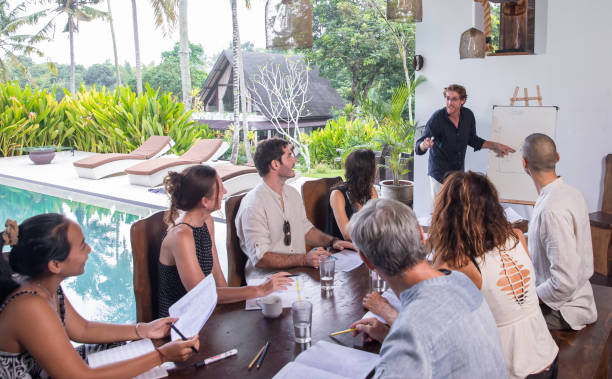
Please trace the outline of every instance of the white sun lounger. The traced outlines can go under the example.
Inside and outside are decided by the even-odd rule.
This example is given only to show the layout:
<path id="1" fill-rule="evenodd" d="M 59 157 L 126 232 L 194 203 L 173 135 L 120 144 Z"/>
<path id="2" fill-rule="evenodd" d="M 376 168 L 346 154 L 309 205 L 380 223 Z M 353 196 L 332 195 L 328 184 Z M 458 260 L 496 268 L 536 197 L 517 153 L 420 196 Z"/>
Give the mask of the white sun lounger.
<path id="1" fill-rule="evenodd" d="M 140 147 L 128 154 L 111 153 L 107 154 L 97 154 L 78 160 L 73 163 L 79 177 L 90 179 L 99 179 L 114 174 L 123 173 L 125 169 L 138 163 L 153 158 L 157 157 L 165 153 L 174 145 L 174 141 L 168 136 L 150 136 Z"/>
<path id="2" fill-rule="evenodd" d="M 248 191 L 255 187 L 259 182 L 261 178 L 254 167 L 229 164 L 219 164 L 213 166 L 220 177 L 227 192 L 226 196 L 231 196 L 239 193 Z"/>
<path id="3" fill-rule="evenodd" d="M 149 187 L 154 187 L 160 185 L 169 171 L 174 171 L 179 172 L 188 167 L 198 164 L 204 163 L 218 159 L 229 147 L 227 143 L 220 139 L 203 139 L 197 141 L 189 150 L 179 157 L 162 157 L 142 162 L 126 169 L 125 171 L 128 175 L 131 184 Z"/>

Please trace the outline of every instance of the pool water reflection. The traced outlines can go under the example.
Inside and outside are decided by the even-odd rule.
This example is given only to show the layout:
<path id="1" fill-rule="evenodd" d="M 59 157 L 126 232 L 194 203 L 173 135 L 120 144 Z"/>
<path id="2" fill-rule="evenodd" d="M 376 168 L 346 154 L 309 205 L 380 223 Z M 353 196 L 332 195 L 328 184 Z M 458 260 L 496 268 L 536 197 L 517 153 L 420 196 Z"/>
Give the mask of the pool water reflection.
<path id="1" fill-rule="evenodd" d="M 20 223 L 31 216 L 44 213 L 60 213 L 81 225 L 86 241 L 92 249 L 82 275 L 66 279 L 62 285 L 69 299 L 77 311 L 85 318 L 91 320 L 119 323 L 135 322 L 136 318 L 135 303 L 133 291 L 133 268 L 129 233 L 131 224 L 140 218 L 137 216 L 112 209 L 108 209 L 3 185 L 0 185 L 0 221 L 2 230 L 4 222 L 8 217 Z"/>

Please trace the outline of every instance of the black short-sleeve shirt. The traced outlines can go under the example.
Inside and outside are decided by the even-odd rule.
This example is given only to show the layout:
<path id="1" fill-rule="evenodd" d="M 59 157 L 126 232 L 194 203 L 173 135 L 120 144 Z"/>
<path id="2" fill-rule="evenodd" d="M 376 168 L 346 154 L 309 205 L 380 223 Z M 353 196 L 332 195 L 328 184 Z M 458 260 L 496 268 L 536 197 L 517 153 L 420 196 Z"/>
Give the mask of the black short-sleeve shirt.
<path id="1" fill-rule="evenodd" d="M 448 172 L 464 170 L 464 163 L 467 146 L 471 146 L 476 151 L 480 150 L 485 140 L 476 135 L 475 119 L 472 111 L 465 107 L 461 107 L 458 127 L 455 127 L 449 118 L 445 107 L 440 109 L 433 114 L 427 123 L 423 135 L 415 142 L 415 151 L 417 155 L 422 155 L 426 153 L 419 148 L 420 143 L 427 137 L 434 137 L 434 144 L 430 149 L 428 175 L 442 183 L 445 176 Z"/>

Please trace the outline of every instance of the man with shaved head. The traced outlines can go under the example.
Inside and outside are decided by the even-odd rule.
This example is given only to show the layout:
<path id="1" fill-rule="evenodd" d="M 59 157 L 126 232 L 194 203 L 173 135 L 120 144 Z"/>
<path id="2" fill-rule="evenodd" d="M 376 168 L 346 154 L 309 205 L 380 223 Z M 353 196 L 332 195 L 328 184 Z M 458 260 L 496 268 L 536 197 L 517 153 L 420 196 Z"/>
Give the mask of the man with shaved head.
<path id="1" fill-rule="evenodd" d="M 589 279 L 593 274 L 593 255 L 588 212 L 584 198 L 578 190 L 565 183 L 556 173 L 556 163 L 560 160 L 554 141 L 547 135 L 535 133 L 526 138 L 522 147 L 523 167 L 531 177 L 536 187 L 538 194 L 532 217 L 529 223 L 528 247 L 534 266 L 536 277 L 536 290 L 541 302 L 541 307 L 549 328 L 557 330 L 564 329 L 580 330 L 586 325 L 597 321 L 597 312 Z"/>

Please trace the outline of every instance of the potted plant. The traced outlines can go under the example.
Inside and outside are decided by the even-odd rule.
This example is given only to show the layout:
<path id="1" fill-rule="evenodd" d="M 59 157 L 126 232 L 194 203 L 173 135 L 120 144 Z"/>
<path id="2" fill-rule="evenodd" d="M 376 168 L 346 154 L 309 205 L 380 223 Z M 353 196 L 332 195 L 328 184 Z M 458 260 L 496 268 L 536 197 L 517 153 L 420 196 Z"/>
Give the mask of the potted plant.
<path id="1" fill-rule="evenodd" d="M 380 182 L 381 188 L 381 196 L 385 198 L 391 198 L 402 202 L 411 206 L 413 197 L 413 182 L 400 178 L 410 171 L 407 166 L 412 157 L 404 159 L 403 154 L 412 154 L 414 146 L 414 136 L 416 128 L 416 123 L 404 119 L 403 112 L 409 104 L 409 89 L 405 86 L 400 86 L 394 90 L 391 105 L 385 103 L 373 104 L 372 102 L 366 107 L 370 109 L 369 113 L 376 119 L 379 127 L 379 134 L 376 139 L 377 147 L 383 150 L 384 167 L 392 173 L 392 180 L 384 180 Z"/>

